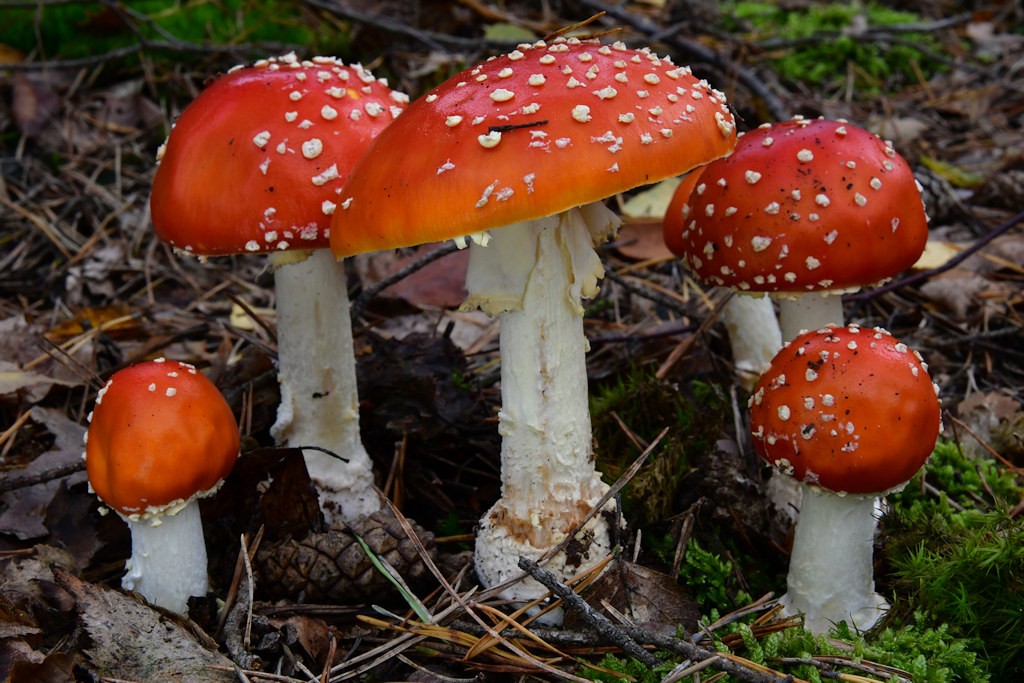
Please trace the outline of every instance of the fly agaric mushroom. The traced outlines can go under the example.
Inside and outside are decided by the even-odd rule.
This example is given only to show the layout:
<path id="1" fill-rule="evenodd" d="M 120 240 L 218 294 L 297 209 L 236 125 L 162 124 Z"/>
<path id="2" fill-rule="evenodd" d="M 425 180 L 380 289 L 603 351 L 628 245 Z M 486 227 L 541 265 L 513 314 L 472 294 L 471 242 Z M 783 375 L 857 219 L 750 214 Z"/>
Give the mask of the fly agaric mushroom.
<path id="1" fill-rule="evenodd" d="M 90 485 L 102 502 L 126 520 L 131 533 L 132 551 L 122 583 L 125 589 L 138 591 L 151 603 L 179 613 L 186 613 L 188 596 L 205 596 L 208 590 L 207 555 L 197 499 L 212 495 L 230 472 L 239 454 L 240 435 L 233 413 L 215 385 L 190 364 L 159 359 L 134 365 L 115 373 L 97 395 L 86 436 L 85 458 Z"/>
<path id="2" fill-rule="evenodd" d="M 796 117 L 788 122 L 764 125 L 741 135 L 731 157 L 708 164 L 682 212 L 686 219 L 678 240 L 689 268 L 704 284 L 726 286 L 741 292 L 768 292 L 779 300 L 781 340 L 790 340 L 803 330 L 844 324 L 841 293 L 884 280 L 911 266 L 921 254 L 927 241 L 927 220 L 918 185 L 909 166 L 887 142 L 848 122 Z M 773 473 L 767 491 L 777 510 L 792 519 L 800 504 L 800 490 Z"/>
<path id="3" fill-rule="evenodd" d="M 593 246 L 615 232 L 620 221 L 600 200 L 619 192 L 676 175 L 728 153 L 734 143 L 734 121 L 722 94 L 666 58 L 622 45 L 561 38 L 527 44 L 454 77 L 417 100 L 376 139 L 344 185 L 330 240 L 336 256 L 472 235 L 466 302 L 500 318 L 502 408 L 500 413 L 502 496 L 481 521 L 476 544 L 476 567 L 482 583 L 491 586 L 518 575 L 517 557 L 538 558 L 554 548 L 578 526 L 607 490 L 593 464 L 581 298 L 595 295 L 603 269 Z M 571 553 L 558 552 L 545 566 L 563 577 L 603 559 L 610 550 L 609 526 L 602 514 L 585 524 Z M 508 588 L 506 598 L 531 599 L 547 591 L 531 579 Z"/>
<path id="4" fill-rule="evenodd" d="M 741 135 L 732 155 L 708 165 L 687 204 L 685 224 L 680 236 L 687 264 L 702 282 L 749 292 L 769 292 L 779 298 L 782 339 L 791 339 L 804 329 L 817 329 L 829 324 L 844 324 L 840 294 L 889 278 L 912 265 L 924 250 L 929 228 L 919 188 L 910 168 L 887 141 L 847 122 L 797 117 L 788 122 L 765 125 Z"/>
<path id="5" fill-rule="evenodd" d="M 782 345 L 780 328 L 771 299 L 767 297 L 736 294 L 725 303 L 720 312 L 721 321 L 727 330 L 736 375 L 745 388 L 750 389 Z M 700 180 L 706 166 L 695 170 L 684 177 L 674 193 L 663 219 L 663 238 L 666 245 L 675 255 L 681 257 L 686 254 L 686 243 L 682 238 L 685 220 L 689 213 L 688 199 Z"/>
<path id="6" fill-rule="evenodd" d="M 380 508 L 373 486 L 372 466 L 360 436 L 355 364 L 345 269 L 327 250 L 330 221 L 345 175 L 375 135 L 400 113 L 408 98 L 358 65 L 349 67 L 327 56 L 301 62 L 291 54 L 235 69 L 214 81 L 183 111 L 162 150 L 150 200 L 156 234 L 181 252 L 203 256 L 267 252 L 275 269 L 279 377 L 282 398 L 272 433 L 281 444 L 295 447 L 316 446 L 339 455 L 342 461 L 318 450 L 303 451 L 308 471 L 320 494 L 322 508 L 329 523 L 336 518 L 352 519 Z"/>
<path id="7" fill-rule="evenodd" d="M 756 452 L 779 471 L 801 482 L 804 493 L 790 559 L 787 593 L 779 600 L 790 613 L 804 612 L 806 629 L 816 633 L 826 633 L 831 625 L 843 620 L 864 631 L 871 627 L 888 604 L 874 592 L 872 562 L 876 496 L 901 488 L 929 458 L 942 424 L 937 388 L 931 381 L 920 355 L 882 329 L 866 330 L 853 325 L 803 333 L 784 346 L 759 381 L 750 402 L 751 426 Z"/>

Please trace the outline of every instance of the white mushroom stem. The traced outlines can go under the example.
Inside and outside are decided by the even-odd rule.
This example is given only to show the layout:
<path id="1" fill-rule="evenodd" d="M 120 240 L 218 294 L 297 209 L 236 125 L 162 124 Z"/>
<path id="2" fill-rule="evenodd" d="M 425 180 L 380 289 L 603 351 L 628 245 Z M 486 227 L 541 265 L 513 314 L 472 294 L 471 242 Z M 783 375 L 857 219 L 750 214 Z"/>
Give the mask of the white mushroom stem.
<path id="1" fill-rule="evenodd" d="M 829 294 L 814 292 L 789 296 L 779 296 L 779 322 L 782 340 L 788 342 L 804 331 L 821 329 L 830 324 L 841 326 L 845 323 L 841 295 L 837 293 Z M 792 522 L 796 522 L 797 514 L 801 508 L 802 486 L 792 478 L 772 469 L 766 487 L 766 495 L 777 510 Z"/>
<path id="2" fill-rule="evenodd" d="M 771 298 L 764 296 L 758 297 L 736 293 L 726 302 L 720 314 L 721 320 L 727 330 L 737 378 L 741 384 L 751 390 L 763 371 L 767 369 L 771 360 L 783 345 L 779 324 Z"/>
<path id="3" fill-rule="evenodd" d="M 182 615 L 188 612 L 187 600 L 191 596 L 205 596 L 208 591 L 207 556 L 198 502 L 193 498 L 176 512 L 145 519 L 134 519 L 123 516 L 131 531 L 132 553 L 126 565 L 126 573 L 122 580 L 122 587 L 139 593 L 151 603 Z"/>
<path id="4" fill-rule="evenodd" d="M 842 326 L 844 322 L 842 299 L 838 293 L 812 293 L 780 297 L 780 309 L 779 316 L 782 339 L 788 341 L 799 335 L 803 331 L 818 330 L 830 324 Z"/>
<path id="5" fill-rule="evenodd" d="M 277 312 L 278 362 L 281 401 L 271 433 L 280 444 L 291 447 L 319 447 L 337 455 L 343 460 L 317 450 L 307 449 L 303 451 L 307 469 L 320 497 L 321 508 L 330 527 L 340 521 L 351 520 L 379 509 L 379 500 L 373 488 L 372 464 L 360 437 L 356 370 L 346 277 L 343 263 L 335 260 L 329 250 L 313 250 L 305 260 L 297 261 L 283 253 L 273 255 Z"/>
<path id="6" fill-rule="evenodd" d="M 607 491 L 593 463 L 581 297 L 594 295 L 604 270 L 592 245 L 617 229 L 618 218 L 601 204 L 592 204 L 554 216 L 493 230 L 489 247 L 473 245 L 467 277 L 468 306 L 479 306 L 491 314 L 500 313 L 500 338 L 502 407 L 500 413 L 502 496 L 482 520 L 477 535 L 475 559 L 478 574 L 484 585 L 494 586 L 522 573 L 516 564 L 520 555 L 536 560 L 564 540 Z M 559 552 L 544 565 L 563 580 L 605 558 L 611 550 L 608 521 L 600 514 L 589 521 L 577 535 L 571 553 Z M 548 591 L 530 578 L 511 586 L 502 594 L 508 599 L 531 600 Z"/>
<path id="7" fill-rule="evenodd" d="M 872 627 L 888 607 L 887 602 L 874 591 L 873 572 L 873 542 L 876 525 L 876 500 L 871 496 L 838 495 L 801 485 L 804 490 L 799 522 L 796 529 L 787 582 L 789 591 L 780 599 L 788 614 L 804 613 L 805 629 L 817 634 L 824 634 L 836 623 L 842 620 L 861 631 Z"/>

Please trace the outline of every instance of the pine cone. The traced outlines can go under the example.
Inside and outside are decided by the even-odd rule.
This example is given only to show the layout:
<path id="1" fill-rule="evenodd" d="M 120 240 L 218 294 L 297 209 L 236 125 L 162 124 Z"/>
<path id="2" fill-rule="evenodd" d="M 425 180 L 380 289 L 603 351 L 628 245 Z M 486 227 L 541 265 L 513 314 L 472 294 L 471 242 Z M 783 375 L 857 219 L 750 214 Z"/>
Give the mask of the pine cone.
<path id="1" fill-rule="evenodd" d="M 1002 172 L 991 175 L 977 191 L 976 196 L 978 202 L 986 206 L 1014 211 L 1024 204 L 1024 169 L 1009 169 Z"/>
<path id="2" fill-rule="evenodd" d="M 256 555 L 257 587 L 268 597 L 293 599 L 301 602 L 350 604 L 379 600 L 394 593 L 394 586 L 372 563 L 351 532 L 357 533 L 377 556 L 388 562 L 411 587 L 428 575 L 427 566 L 397 520 L 390 512 L 381 510 L 350 523 L 348 529 L 332 529 L 322 533 L 311 533 L 303 539 L 289 539 L 261 548 Z M 433 560 L 435 550 L 433 534 L 411 521 L 411 526 Z"/>
<path id="3" fill-rule="evenodd" d="M 950 182 L 940 175 L 923 166 L 914 168 L 914 174 L 921 187 L 921 193 L 931 225 L 943 225 L 957 220 L 967 213 L 958 191 Z"/>

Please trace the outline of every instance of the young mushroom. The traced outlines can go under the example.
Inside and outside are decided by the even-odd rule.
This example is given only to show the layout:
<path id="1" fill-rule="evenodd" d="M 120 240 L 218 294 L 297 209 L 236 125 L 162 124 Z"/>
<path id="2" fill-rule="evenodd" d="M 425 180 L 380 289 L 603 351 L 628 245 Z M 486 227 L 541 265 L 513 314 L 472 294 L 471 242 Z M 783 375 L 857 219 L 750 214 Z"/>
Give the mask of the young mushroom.
<path id="1" fill-rule="evenodd" d="M 202 256 L 267 253 L 275 270 L 278 360 L 281 401 L 272 434 L 283 446 L 315 446 L 337 454 L 337 458 L 313 449 L 303 451 L 307 468 L 318 491 L 327 521 L 352 519 L 380 508 L 373 484 L 372 466 L 360 436 L 355 363 L 345 269 L 328 251 L 330 222 L 343 180 L 372 139 L 399 114 L 408 99 L 362 68 L 322 56 L 301 62 L 291 54 L 235 69 L 215 80 L 183 111 L 161 151 L 151 197 L 152 218 L 157 235 L 181 252 Z"/>
<path id="2" fill-rule="evenodd" d="M 781 333 L 772 300 L 765 295 L 747 296 L 734 289 L 735 294 L 725 303 L 720 312 L 721 321 L 726 328 L 731 349 L 735 373 L 738 381 L 749 391 L 782 345 Z M 663 220 L 663 238 L 666 245 L 675 255 L 682 257 L 686 254 L 687 243 L 681 238 L 690 209 L 688 203 L 691 194 L 700 182 L 706 166 L 695 170 L 685 176 L 675 190 Z"/>
<path id="3" fill-rule="evenodd" d="M 85 458 L 90 485 L 101 501 L 124 519 L 131 531 L 132 551 L 122 583 L 125 589 L 137 591 L 153 604 L 185 614 L 189 596 L 205 596 L 208 590 L 207 555 L 197 499 L 214 494 L 239 456 L 239 432 L 234 415 L 215 385 L 190 364 L 160 359 L 135 365 L 115 373 L 98 393 L 86 436 Z"/>
<path id="4" fill-rule="evenodd" d="M 594 246 L 615 232 L 620 221 L 600 200 L 631 188 L 676 175 L 728 153 L 734 143 L 734 122 L 722 94 L 666 58 L 622 44 L 559 38 L 525 45 L 455 76 L 420 98 L 376 140 L 344 186 L 330 239 L 335 256 L 468 236 L 472 240 L 465 305 L 499 316 L 502 406 L 500 413 L 502 496 L 481 521 L 476 540 L 476 569 L 484 585 L 493 586 L 520 574 L 517 557 L 538 558 L 552 551 L 578 527 L 607 490 L 593 464 L 581 298 L 593 296 L 604 271 Z M 571 549 L 554 554 L 545 566 L 564 578 L 603 559 L 611 549 L 609 525 L 602 513 L 582 526 Z M 547 591 L 530 579 L 507 589 L 506 598 L 531 599 Z"/>
<path id="5" fill-rule="evenodd" d="M 732 156 L 707 165 L 687 205 L 685 225 L 680 234 L 685 261 L 700 281 L 745 292 L 767 292 L 779 298 L 782 339 L 789 340 L 804 330 L 844 324 L 840 294 L 890 278 L 914 264 L 927 242 L 927 220 L 918 185 L 908 164 L 896 153 L 891 144 L 846 121 L 796 118 L 788 122 L 763 125 L 740 136 Z"/>
<path id="6" fill-rule="evenodd" d="M 863 631 L 873 626 L 888 604 L 874 591 L 872 558 L 875 527 L 876 497 L 902 487 L 927 460 L 937 440 L 941 419 L 937 387 L 933 385 L 920 355 L 882 329 L 863 329 L 852 325 L 803 333 L 784 346 L 759 381 L 750 402 L 751 429 L 757 454 L 780 472 L 801 482 L 804 494 L 790 559 L 787 593 L 779 600 L 789 613 L 804 613 L 806 629 L 821 634 L 842 620 Z"/>

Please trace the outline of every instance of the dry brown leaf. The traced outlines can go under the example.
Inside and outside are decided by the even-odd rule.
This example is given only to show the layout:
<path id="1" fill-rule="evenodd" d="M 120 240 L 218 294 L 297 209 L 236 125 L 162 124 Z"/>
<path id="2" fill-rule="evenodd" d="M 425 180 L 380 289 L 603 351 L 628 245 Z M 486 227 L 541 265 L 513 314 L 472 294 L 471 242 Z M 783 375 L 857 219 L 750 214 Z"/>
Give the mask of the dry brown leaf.
<path id="1" fill-rule="evenodd" d="M 676 258 L 664 243 L 662 221 L 636 219 L 629 220 L 623 224 L 615 241 L 612 246 L 619 254 L 625 258 L 638 261 L 661 260 Z"/>
<path id="2" fill-rule="evenodd" d="M 932 278 L 921 286 L 921 293 L 935 304 L 949 312 L 957 319 L 965 319 L 970 312 L 982 305 L 983 301 L 981 295 L 989 290 L 993 286 L 991 282 L 983 277 L 964 268 L 957 267 Z"/>
<path id="3" fill-rule="evenodd" d="M 289 629 L 294 633 L 295 639 L 301 646 L 307 655 L 315 661 L 320 662 L 324 661 L 330 648 L 330 636 L 331 628 L 322 620 L 299 614 L 290 616 L 285 619 L 271 619 L 270 623 L 276 628 L 282 631 Z"/>
<path id="4" fill-rule="evenodd" d="M 640 628 L 651 632 L 672 635 L 679 624 L 688 630 L 694 630 L 700 612 L 693 598 L 683 590 L 670 575 L 620 559 L 613 563 L 587 591 L 584 596 L 598 611 L 605 612 L 602 602 L 606 602 Z M 573 615 L 571 611 L 566 616 L 566 628 L 572 628 Z"/>
<path id="5" fill-rule="evenodd" d="M 467 297 L 464 285 L 469 252 L 466 248 L 446 255 L 430 263 L 384 290 L 380 296 L 399 299 L 411 304 L 451 308 L 459 306 Z M 413 250 L 407 255 L 399 256 L 394 252 L 379 252 L 357 259 L 357 268 L 366 285 L 370 285 L 387 277 L 438 248 L 438 244 L 427 244 Z"/>
<path id="6" fill-rule="evenodd" d="M 82 383 L 64 379 L 51 378 L 34 372 L 22 370 L 16 364 L 0 360 L 0 396 L 10 395 L 20 391 L 23 398 L 30 403 L 35 403 L 41 400 L 54 384 L 65 386 L 77 386 Z"/>
<path id="7" fill-rule="evenodd" d="M 77 571 L 74 559 L 70 554 L 61 549 L 46 545 L 40 544 L 34 546 L 30 554 L 13 557 L 1 564 L 3 577 L 1 604 L 3 608 L 0 613 L 9 627 L 14 621 L 24 626 L 35 626 L 35 613 L 52 609 L 45 584 L 49 583 L 52 587 L 52 574 L 51 567 L 59 567 L 69 571 Z"/>
<path id="8" fill-rule="evenodd" d="M 39 134 L 50 125 L 52 120 L 61 108 L 61 97 L 47 84 L 23 72 L 15 72 L 12 92 L 11 109 L 15 121 L 21 133 L 27 137 L 32 137 Z"/>
<path id="9" fill-rule="evenodd" d="M 46 536 L 49 532 L 44 523 L 47 507 L 62 483 L 66 481 L 69 485 L 84 481 L 86 476 L 84 470 L 63 478 L 57 478 L 27 487 L 5 492 L 0 498 L 6 507 L 0 517 L 0 533 L 10 534 L 22 540 Z M 67 418 L 62 411 L 37 406 L 31 409 L 31 419 L 44 426 L 56 437 L 52 449 L 38 456 L 18 473 L 22 476 L 39 475 L 66 467 L 80 461 L 83 449 L 82 439 L 86 429 Z"/>
<path id="10" fill-rule="evenodd" d="M 92 644 L 84 653 L 101 675 L 126 680 L 178 683 L 201 681 L 208 683 L 229 683 L 238 681 L 234 674 L 214 667 L 233 667 L 232 662 L 222 655 L 201 645 L 192 633 L 176 621 L 133 598 L 119 592 L 78 579 L 68 572 L 58 568 L 53 572 L 57 582 L 75 597 L 82 622 Z"/>
<path id="11" fill-rule="evenodd" d="M 78 653 L 65 653 L 55 652 L 47 655 L 39 662 L 32 662 L 25 659 L 14 662 L 10 672 L 10 677 L 5 679 L 5 683 L 74 683 L 78 680 L 73 669 L 82 662 L 83 658 Z"/>

